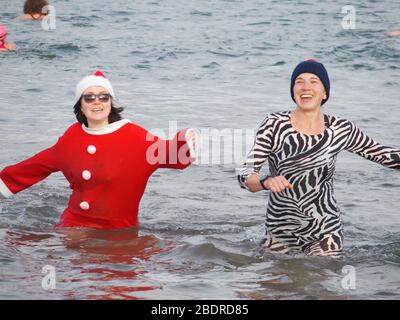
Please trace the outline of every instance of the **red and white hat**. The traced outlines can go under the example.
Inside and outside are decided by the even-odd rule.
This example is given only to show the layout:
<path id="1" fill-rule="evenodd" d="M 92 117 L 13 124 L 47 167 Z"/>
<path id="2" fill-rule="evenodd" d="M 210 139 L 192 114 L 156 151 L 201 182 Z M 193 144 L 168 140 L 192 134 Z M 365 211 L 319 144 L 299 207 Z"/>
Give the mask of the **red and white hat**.
<path id="1" fill-rule="evenodd" d="M 103 88 L 107 90 L 110 95 L 115 99 L 115 95 L 112 86 L 110 82 L 101 71 L 97 71 L 92 75 L 90 75 L 85 77 L 77 84 L 75 92 L 75 101 L 78 102 L 82 95 L 85 90 L 90 87 L 97 86 L 103 87 Z"/>

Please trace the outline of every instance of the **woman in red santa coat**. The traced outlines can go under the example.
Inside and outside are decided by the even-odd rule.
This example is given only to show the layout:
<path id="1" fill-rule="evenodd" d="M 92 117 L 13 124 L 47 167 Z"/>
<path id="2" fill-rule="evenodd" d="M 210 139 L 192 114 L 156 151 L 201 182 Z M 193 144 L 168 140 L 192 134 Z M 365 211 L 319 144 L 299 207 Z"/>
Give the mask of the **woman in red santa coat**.
<path id="1" fill-rule="evenodd" d="M 93 75 L 83 78 L 76 87 L 76 102 L 74 109 L 78 122 L 69 127 L 53 146 L 17 164 L 6 167 L 0 173 L 0 196 L 9 197 L 44 179 L 53 172 L 61 171 L 69 182 L 72 192 L 68 205 L 62 215 L 58 227 L 86 227 L 102 229 L 124 228 L 139 225 L 138 216 L 139 203 L 151 174 L 159 168 L 185 169 L 194 161 L 197 137 L 196 131 L 192 129 L 180 130 L 172 140 L 162 140 L 140 127 L 121 117 L 122 108 L 115 107 L 113 101 L 115 94 L 110 82 L 99 70 Z"/>

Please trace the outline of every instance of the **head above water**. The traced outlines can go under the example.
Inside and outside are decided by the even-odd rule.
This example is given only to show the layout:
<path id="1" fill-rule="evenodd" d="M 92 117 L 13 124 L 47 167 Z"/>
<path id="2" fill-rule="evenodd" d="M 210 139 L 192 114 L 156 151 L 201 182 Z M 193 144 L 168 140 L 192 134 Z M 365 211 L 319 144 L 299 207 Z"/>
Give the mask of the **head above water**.
<path id="1" fill-rule="evenodd" d="M 122 119 L 120 114 L 124 108 L 115 106 L 115 101 L 114 103 L 115 96 L 113 88 L 110 82 L 101 71 L 97 71 L 93 74 L 85 77 L 77 84 L 75 92 L 75 99 L 74 112 L 78 121 L 88 127 L 91 120 L 97 120 L 94 118 L 90 120 L 91 116 L 84 110 L 90 107 L 88 103 L 84 101 L 83 96 L 84 93 L 100 94 L 103 93 L 111 95 L 111 101 L 107 102 L 101 103 L 99 97 L 95 98 L 95 104 L 99 103 L 106 107 L 107 113 L 109 112 L 109 114 L 105 116 L 108 117 L 108 123 L 112 123 Z M 96 114 L 95 118 L 96 116 L 101 117 L 101 114 Z M 89 115 L 89 118 L 86 116 Z"/>
<path id="2" fill-rule="evenodd" d="M 330 87 L 330 82 L 328 74 L 323 64 L 313 59 L 309 59 L 298 64 L 294 70 L 291 77 L 291 83 L 290 88 L 291 96 L 294 102 L 296 102 L 294 95 L 294 91 L 293 89 L 295 84 L 296 78 L 300 75 L 304 73 L 310 73 L 316 75 L 321 81 L 325 89 L 326 95 L 326 99 L 322 100 L 321 106 L 329 99 Z"/>
<path id="3" fill-rule="evenodd" d="M 42 9 L 49 4 L 47 0 L 25 0 L 24 6 L 23 9 L 24 14 L 43 14 Z"/>

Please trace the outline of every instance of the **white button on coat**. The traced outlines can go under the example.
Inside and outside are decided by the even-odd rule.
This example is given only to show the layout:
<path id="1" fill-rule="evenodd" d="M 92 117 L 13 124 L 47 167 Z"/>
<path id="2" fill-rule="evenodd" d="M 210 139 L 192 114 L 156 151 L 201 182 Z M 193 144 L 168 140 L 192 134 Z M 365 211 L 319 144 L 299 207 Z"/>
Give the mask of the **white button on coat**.
<path id="1" fill-rule="evenodd" d="M 85 170 L 82 172 L 82 176 L 84 180 L 90 180 L 91 176 L 91 172 L 87 170 Z"/>
<path id="2" fill-rule="evenodd" d="M 93 145 L 89 145 L 87 148 L 87 152 L 90 154 L 95 154 L 96 152 L 96 147 Z"/>
<path id="3" fill-rule="evenodd" d="M 84 201 L 80 203 L 80 208 L 83 210 L 88 210 L 90 207 L 88 202 Z"/>

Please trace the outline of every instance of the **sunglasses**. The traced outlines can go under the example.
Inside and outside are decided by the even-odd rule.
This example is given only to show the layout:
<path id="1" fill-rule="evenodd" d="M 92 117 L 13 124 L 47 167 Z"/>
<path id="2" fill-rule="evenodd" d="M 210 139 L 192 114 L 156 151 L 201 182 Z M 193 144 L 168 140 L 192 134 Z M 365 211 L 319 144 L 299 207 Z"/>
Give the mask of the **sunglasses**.
<path id="1" fill-rule="evenodd" d="M 102 93 L 100 94 L 87 94 L 83 95 L 83 98 L 86 103 L 92 103 L 98 98 L 100 102 L 104 103 L 108 102 L 111 96 L 110 94 L 106 94 Z"/>

